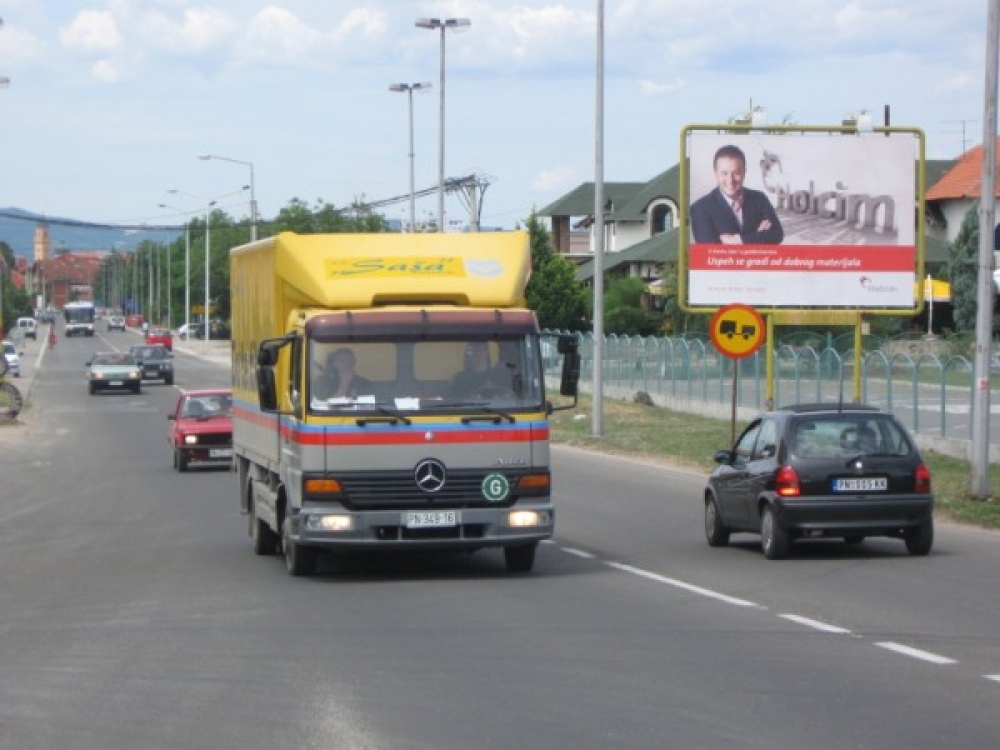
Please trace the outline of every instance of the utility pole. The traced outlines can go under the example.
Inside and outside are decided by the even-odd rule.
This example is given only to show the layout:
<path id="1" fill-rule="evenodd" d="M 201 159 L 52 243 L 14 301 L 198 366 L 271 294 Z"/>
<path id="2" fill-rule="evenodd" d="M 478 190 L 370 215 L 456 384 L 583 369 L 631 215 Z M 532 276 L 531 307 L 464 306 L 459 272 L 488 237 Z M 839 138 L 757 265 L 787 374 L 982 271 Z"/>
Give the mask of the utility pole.
<path id="1" fill-rule="evenodd" d="M 973 395 L 972 470 L 970 481 L 970 495 L 984 501 L 990 498 L 989 459 L 990 381 L 989 363 L 992 334 L 993 266 L 995 211 L 996 146 L 997 136 L 997 100 L 998 36 L 1000 32 L 1000 0 L 990 0 L 988 8 L 985 82 L 982 175 L 979 214 L 979 242 L 975 357 L 974 366 L 975 387 Z"/>

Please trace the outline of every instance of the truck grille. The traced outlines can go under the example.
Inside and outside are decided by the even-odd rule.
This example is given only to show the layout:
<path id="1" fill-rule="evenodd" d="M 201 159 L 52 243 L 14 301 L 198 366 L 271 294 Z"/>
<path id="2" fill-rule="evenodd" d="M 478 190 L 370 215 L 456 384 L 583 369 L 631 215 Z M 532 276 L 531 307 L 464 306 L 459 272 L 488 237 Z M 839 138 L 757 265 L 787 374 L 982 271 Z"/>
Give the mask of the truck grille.
<path id="1" fill-rule="evenodd" d="M 436 493 L 426 493 L 417 486 L 412 471 L 378 472 L 359 472 L 337 476 L 345 493 L 344 505 L 354 510 L 369 510 L 415 508 L 429 508 L 509 507 L 517 497 L 512 493 L 502 502 L 488 502 L 483 495 L 482 488 L 483 481 L 488 474 L 498 473 L 475 469 L 471 470 L 452 470 L 448 472 L 445 486 Z M 510 483 L 511 487 L 515 487 L 521 472 L 502 472 Z"/>

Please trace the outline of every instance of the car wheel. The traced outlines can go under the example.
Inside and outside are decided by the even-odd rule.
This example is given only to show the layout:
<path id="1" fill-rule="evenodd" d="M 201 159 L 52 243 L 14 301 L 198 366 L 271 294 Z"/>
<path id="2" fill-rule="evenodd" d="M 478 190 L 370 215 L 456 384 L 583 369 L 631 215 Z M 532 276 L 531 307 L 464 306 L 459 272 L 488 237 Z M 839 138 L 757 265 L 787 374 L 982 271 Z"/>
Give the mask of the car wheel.
<path id="1" fill-rule="evenodd" d="M 291 519 L 285 519 L 282 526 L 282 549 L 285 560 L 286 569 L 290 576 L 303 577 L 311 575 L 315 568 L 316 553 L 314 549 L 295 544 L 290 537 Z"/>
<path id="2" fill-rule="evenodd" d="M 172 376 L 171 377 L 165 378 L 164 383 L 165 381 L 165 385 L 169 386 L 173 386 L 174 380 Z"/>
<path id="3" fill-rule="evenodd" d="M 933 520 L 929 520 L 916 528 L 905 531 L 904 540 L 908 553 L 914 556 L 923 556 L 929 554 L 933 545 L 934 533 Z"/>
<path id="4" fill-rule="evenodd" d="M 723 547 L 728 545 L 730 534 L 730 530 L 723 524 L 715 499 L 709 496 L 705 498 L 705 516 L 704 518 L 706 538 L 710 547 Z"/>
<path id="5" fill-rule="evenodd" d="M 790 539 L 788 533 L 780 524 L 772 507 L 767 506 L 762 510 L 761 525 L 761 545 L 765 557 L 770 560 L 782 559 L 787 555 L 790 544 Z"/>
<path id="6" fill-rule="evenodd" d="M 178 472 L 187 472 L 189 465 L 189 455 L 179 448 L 176 449 L 176 459 L 175 461 Z"/>
<path id="7" fill-rule="evenodd" d="M 91 383 L 89 384 L 88 385 L 88 390 L 90 395 L 94 395 L 97 393 L 97 389 L 95 385 L 96 384 Z"/>
<path id="8" fill-rule="evenodd" d="M 533 566 L 537 547 L 537 543 L 505 547 L 503 549 L 506 568 L 508 572 L 529 572 Z"/>

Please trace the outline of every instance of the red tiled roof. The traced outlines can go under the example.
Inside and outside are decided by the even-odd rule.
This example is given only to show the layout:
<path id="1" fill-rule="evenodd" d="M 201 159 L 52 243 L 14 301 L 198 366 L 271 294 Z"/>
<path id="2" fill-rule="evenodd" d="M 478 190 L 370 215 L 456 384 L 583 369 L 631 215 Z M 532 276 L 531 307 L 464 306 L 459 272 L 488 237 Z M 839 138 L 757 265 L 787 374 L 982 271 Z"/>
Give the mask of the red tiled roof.
<path id="1" fill-rule="evenodd" d="M 925 200 L 935 200 L 979 198 L 981 194 L 982 174 L 983 146 L 979 145 L 971 149 L 961 156 L 955 166 L 941 177 L 926 193 Z M 1000 169 L 995 179 L 994 195 L 1000 197 Z M 997 138 L 998 152 L 1000 154 L 1000 138 Z"/>

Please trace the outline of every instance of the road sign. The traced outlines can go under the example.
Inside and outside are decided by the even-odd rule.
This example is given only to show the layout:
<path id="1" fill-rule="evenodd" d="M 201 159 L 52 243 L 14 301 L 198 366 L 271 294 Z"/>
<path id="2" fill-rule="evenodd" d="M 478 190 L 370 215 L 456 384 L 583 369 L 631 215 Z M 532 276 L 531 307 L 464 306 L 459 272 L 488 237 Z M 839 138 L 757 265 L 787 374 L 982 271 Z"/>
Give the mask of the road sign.
<path id="1" fill-rule="evenodd" d="M 756 309 L 747 305 L 737 303 L 724 306 L 718 309 L 711 319 L 709 327 L 709 332 L 712 342 L 720 352 L 726 356 L 737 359 L 744 358 L 754 353 L 764 343 L 766 331 L 764 319 Z"/>

